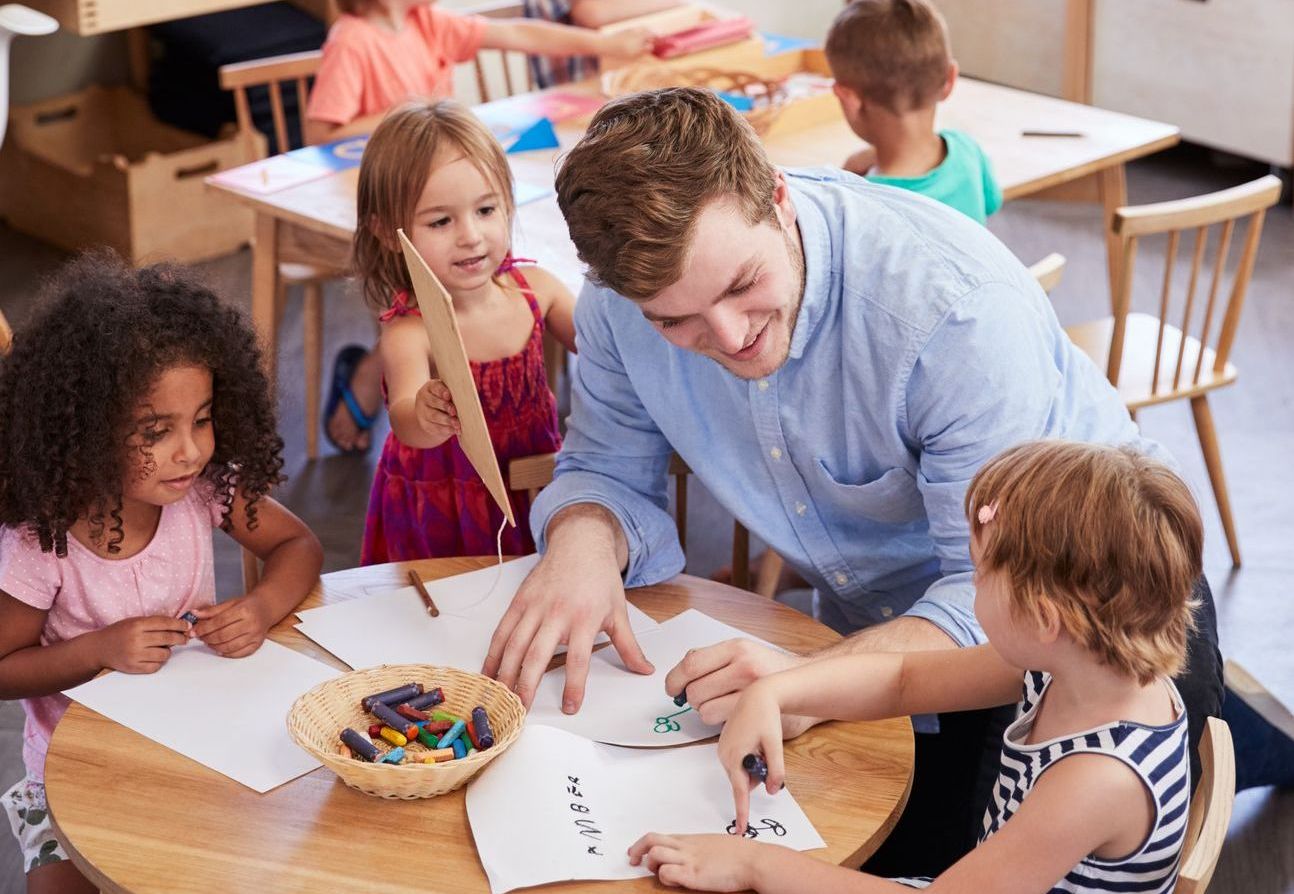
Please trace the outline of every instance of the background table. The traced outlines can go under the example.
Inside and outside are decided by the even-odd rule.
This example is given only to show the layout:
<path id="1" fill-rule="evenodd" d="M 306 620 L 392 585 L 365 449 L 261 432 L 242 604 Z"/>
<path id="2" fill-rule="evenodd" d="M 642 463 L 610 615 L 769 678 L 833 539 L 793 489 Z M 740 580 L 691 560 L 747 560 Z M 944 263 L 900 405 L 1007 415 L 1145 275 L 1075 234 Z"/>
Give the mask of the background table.
<path id="1" fill-rule="evenodd" d="M 947 102 L 940 106 L 938 125 L 966 131 L 984 146 L 1007 200 L 1035 195 L 1096 200 L 1103 203 L 1107 224 L 1116 208 L 1127 203 L 1124 164 L 1178 143 L 1178 128 L 1170 125 L 962 77 Z M 315 259 L 329 267 L 347 254 L 355 228 L 358 169 L 352 169 L 269 194 L 258 194 L 212 184 L 253 209 L 256 215 L 252 292 L 252 316 L 273 358 L 276 335 L 275 297 L 280 250 L 298 261 Z M 584 275 L 554 196 L 522 205 L 517 212 L 514 254 L 535 258 L 577 293 Z M 838 165 L 862 144 L 841 119 L 766 141 L 770 158 L 777 164 L 792 166 Z M 537 151 L 508 156 L 516 177 L 536 183 L 552 184 L 558 151 Z M 566 121 L 556 127 L 564 148 L 570 148 L 582 133 L 582 123 Z M 1078 137 L 1024 137 L 1024 131 L 1078 132 Z M 1118 242 L 1107 236 L 1107 248 L 1111 278 Z M 595 86 L 587 83 L 556 89 L 594 92 Z"/>
<path id="2" fill-rule="evenodd" d="M 489 891 L 472 841 L 462 790 L 425 801 L 388 801 L 351 790 L 322 767 L 263 796 L 75 703 L 55 730 L 46 767 L 47 794 L 55 827 L 77 866 L 106 892 L 149 892 L 356 891 L 407 894 L 411 890 Z M 913 739 L 907 718 L 879 722 L 823 724 L 787 744 L 786 761 L 790 789 L 829 847 L 813 855 L 855 868 L 881 844 L 907 800 L 913 763 Z M 807 616 L 748 592 L 684 575 L 666 584 L 630 591 L 630 600 L 659 621 L 692 607 L 787 648 L 805 652 L 839 639 L 836 634 Z M 428 580 L 489 565 L 488 559 L 443 559 L 369 567 L 327 574 L 300 608 L 343 601 L 367 590 L 404 587 L 406 568 L 416 568 Z M 341 663 L 290 627 L 291 615 L 272 631 L 272 639 L 341 668 Z M 605 881 L 551 886 L 543 890 L 607 892 Z M 655 890 L 654 878 L 620 883 L 615 890 Z"/>

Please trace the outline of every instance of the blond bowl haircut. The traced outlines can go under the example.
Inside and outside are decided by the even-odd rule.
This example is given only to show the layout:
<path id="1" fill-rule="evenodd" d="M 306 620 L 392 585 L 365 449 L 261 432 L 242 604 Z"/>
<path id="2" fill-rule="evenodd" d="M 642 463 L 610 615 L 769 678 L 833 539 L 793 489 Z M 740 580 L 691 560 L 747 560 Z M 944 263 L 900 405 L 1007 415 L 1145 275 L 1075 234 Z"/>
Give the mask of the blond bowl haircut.
<path id="1" fill-rule="evenodd" d="M 443 163 L 461 155 L 469 159 L 498 194 L 510 228 L 515 212 L 512 174 L 503 149 L 488 128 L 463 105 L 449 99 L 436 102 L 414 101 L 395 107 L 379 124 L 364 149 L 357 193 L 357 225 L 352 247 L 352 269 L 362 279 L 365 301 L 379 310 L 389 307 L 395 294 L 412 288 L 396 235 L 396 229 L 410 230 L 416 205 L 430 175 L 432 162 Z"/>
<path id="2" fill-rule="evenodd" d="M 837 16 L 828 33 L 824 47 L 828 63 L 836 80 L 861 96 L 897 114 L 933 106 L 946 81 L 951 58 L 946 25 L 942 16 L 928 0 L 853 0 Z"/>
<path id="3" fill-rule="evenodd" d="M 610 102 L 596 114 L 581 141 L 562 159 L 556 180 L 557 198 L 580 258 L 587 265 L 593 281 L 635 301 L 646 301 L 681 278 L 699 213 L 713 200 L 730 200 L 750 225 L 774 221 L 775 170 L 751 125 L 711 91 L 697 88 L 672 88 L 633 94 Z"/>
<path id="4" fill-rule="evenodd" d="M 1202 572 L 1203 529 L 1197 505 L 1185 482 L 1164 465 L 1129 448 L 1048 440 L 1023 443 L 996 456 L 976 474 L 966 494 L 965 505 L 972 536 L 978 540 L 980 571 L 1002 571 L 1008 579 L 1011 609 L 1015 617 L 1043 622 L 1046 602 L 1054 609 L 1064 632 L 1107 665 L 1146 684 L 1160 675 L 1175 676 L 1184 666 L 1188 633 L 1193 627 L 1193 589 Z M 996 505 L 991 521 L 980 523 L 979 509 Z"/>

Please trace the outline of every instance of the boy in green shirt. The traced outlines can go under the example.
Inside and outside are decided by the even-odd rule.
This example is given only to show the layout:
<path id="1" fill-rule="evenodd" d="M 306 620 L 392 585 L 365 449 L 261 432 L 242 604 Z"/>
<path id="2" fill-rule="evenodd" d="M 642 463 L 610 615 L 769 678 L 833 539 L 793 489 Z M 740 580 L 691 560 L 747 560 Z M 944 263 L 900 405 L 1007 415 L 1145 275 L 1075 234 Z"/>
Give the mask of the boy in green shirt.
<path id="1" fill-rule="evenodd" d="M 959 70 L 950 53 L 945 21 L 928 0 L 852 0 L 836 18 L 826 38 L 825 52 L 836 82 L 833 88 L 852 131 L 871 145 L 849 156 L 843 167 L 872 181 L 918 192 L 957 209 L 983 224 L 1001 206 L 1002 195 L 986 155 L 972 138 L 957 130 L 934 130 L 935 106 L 950 94 Z"/>

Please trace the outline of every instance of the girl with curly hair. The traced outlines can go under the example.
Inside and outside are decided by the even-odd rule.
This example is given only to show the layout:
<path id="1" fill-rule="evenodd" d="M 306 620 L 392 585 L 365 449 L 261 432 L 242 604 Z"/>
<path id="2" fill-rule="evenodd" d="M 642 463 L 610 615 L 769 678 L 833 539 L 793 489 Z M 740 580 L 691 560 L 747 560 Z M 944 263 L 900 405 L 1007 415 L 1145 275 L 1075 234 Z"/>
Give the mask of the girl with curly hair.
<path id="1" fill-rule="evenodd" d="M 239 313 L 175 267 L 157 266 L 134 271 L 110 254 L 89 254 L 70 263 L 51 280 L 31 320 L 15 334 L 12 352 L 0 360 L 0 699 L 21 699 L 26 713 L 24 752 L 27 776 L 4 796 L 4 805 L 24 853 L 29 891 L 94 890 L 76 871 L 52 834 L 44 797 L 43 770 L 51 733 L 70 702 L 60 693 L 110 668 L 128 673 L 154 673 L 169 659 L 172 648 L 196 638 L 221 655 L 237 659 L 257 651 L 269 629 L 305 596 L 322 567 L 322 548 L 307 526 L 268 495 L 282 479 L 282 444 L 256 338 Z M 265 562 L 262 580 L 243 596 L 216 604 L 212 532 L 217 526 Z"/>

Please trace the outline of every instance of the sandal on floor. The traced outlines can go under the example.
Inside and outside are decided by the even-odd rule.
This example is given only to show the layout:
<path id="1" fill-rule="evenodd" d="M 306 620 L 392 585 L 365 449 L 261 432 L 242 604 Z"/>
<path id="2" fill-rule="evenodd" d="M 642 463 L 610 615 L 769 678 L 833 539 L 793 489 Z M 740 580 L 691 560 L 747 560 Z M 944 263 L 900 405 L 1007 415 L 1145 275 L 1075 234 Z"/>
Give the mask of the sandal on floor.
<path id="1" fill-rule="evenodd" d="M 338 353 L 334 362 L 331 384 L 322 419 L 323 430 L 326 438 L 338 451 L 347 454 L 357 454 L 366 452 L 367 448 L 354 447 L 348 450 L 343 448 L 331 435 L 328 424 L 335 412 L 339 403 L 344 403 L 356 426 L 361 433 L 370 430 L 376 421 L 377 414 L 366 414 L 350 388 L 356 367 L 370 352 L 361 345 L 353 344 L 345 347 Z"/>

